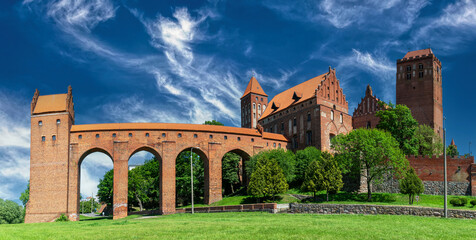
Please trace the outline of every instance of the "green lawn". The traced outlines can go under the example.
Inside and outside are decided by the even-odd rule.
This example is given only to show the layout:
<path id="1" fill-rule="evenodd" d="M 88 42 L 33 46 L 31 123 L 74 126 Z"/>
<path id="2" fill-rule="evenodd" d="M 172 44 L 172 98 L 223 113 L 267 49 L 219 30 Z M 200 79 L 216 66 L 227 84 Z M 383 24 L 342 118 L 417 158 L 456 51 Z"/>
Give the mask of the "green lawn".
<path id="1" fill-rule="evenodd" d="M 373 202 L 367 202 L 367 193 L 357 194 L 348 193 L 344 192 L 340 192 L 336 195 L 330 197 L 331 202 L 325 202 L 326 197 L 325 192 L 318 192 L 318 199 L 317 203 L 344 204 L 365 204 L 388 205 L 408 205 L 408 195 L 401 194 L 379 193 L 373 193 Z M 256 203 L 257 199 L 250 196 L 234 196 L 232 197 L 226 197 L 222 200 L 209 205 L 201 204 L 195 204 L 194 207 L 213 206 L 236 205 L 251 203 Z M 420 195 L 419 202 L 414 201 L 414 206 L 443 208 L 443 196 L 435 195 Z M 276 203 L 284 203 L 299 202 L 299 200 L 291 196 L 291 194 L 311 195 L 313 193 L 304 193 L 295 189 L 291 189 L 285 194 L 279 195 L 279 201 Z M 468 200 L 468 205 L 461 207 L 453 207 L 449 202 L 452 198 L 458 196 L 448 196 L 448 207 L 451 209 L 472 210 L 476 211 L 476 207 L 472 207 L 469 203 L 469 199 L 476 199 L 476 197 L 465 196 Z M 189 205 L 183 207 L 191 207 Z"/>
<path id="2" fill-rule="evenodd" d="M 0 225 L 0 239 L 7 239 L 139 239 L 296 239 L 474 239 L 476 230 L 476 224 L 475 220 L 447 219 L 428 217 L 377 215 L 325 215 L 291 214 L 247 213 L 204 213 L 202 214 L 177 214 L 148 219 L 137 219 L 137 216 L 130 216 L 124 219 L 114 221 L 109 219 L 94 220 L 90 219 L 78 222 L 45 223 L 31 224 Z"/>

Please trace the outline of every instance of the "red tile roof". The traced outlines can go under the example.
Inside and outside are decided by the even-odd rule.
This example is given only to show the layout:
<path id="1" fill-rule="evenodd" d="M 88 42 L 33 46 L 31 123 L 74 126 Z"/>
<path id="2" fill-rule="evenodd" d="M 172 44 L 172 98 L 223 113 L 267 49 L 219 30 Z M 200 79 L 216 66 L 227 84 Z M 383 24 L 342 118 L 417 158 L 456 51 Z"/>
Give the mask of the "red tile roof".
<path id="1" fill-rule="evenodd" d="M 264 96 L 268 96 L 264 91 L 260 85 L 255 77 L 253 76 L 250 80 L 244 93 L 242 97 L 240 98 L 242 98 L 249 94 L 249 93 L 253 93 L 258 94 Z"/>
<path id="2" fill-rule="evenodd" d="M 262 115 L 260 119 L 263 119 L 270 115 L 278 112 L 288 107 L 293 104 L 303 102 L 315 96 L 316 89 L 321 83 L 327 73 L 320 75 L 304 82 L 298 85 L 288 89 L 280 93 L 273 98 L 268 105 L 269 106 Z M 296 96 L 298 98 L 292 98 Z M 277 107 L 275 109 L 273 105 Z M 294 100 L 299 99 L 296 101 Z"/>
<path id="3" fill-rule="evenodd" d="M 33 114 L 51 113 L 58 112 L 62 112 L 67 111 L 67 94 L 56 94 L 54 95 L 47 95 L 39 96 L 36 105 L 34 109 Z"/>
<path id="4" fill-rule="evenodd" d="M 211 125 L 191 124 L 169 123 L 108 123 L 106 124 L 96 124 L 74 125 L 71 128 L 71 132 L 81 132 L 100 131 L 104 131 L 137 130 L 154 130 L 177 131 L 211 132 L 247 135 L 261 137 L 260 133 L 257 129 L 243 128 L 223 126 Z M 280 141 L 288 141 L 284 136 L 280 134 L 264 133 L 262 138 Z"/>
<path id="5" fill-rule="evenodd" d="M 413 51 L 408 52 L 404 57 L 405 58 L 415 57 L 425 55 L 433 54 L 432 50 L 430 49 L 432 48 L 427 48 L 429 49 L 425 49 Z"/>

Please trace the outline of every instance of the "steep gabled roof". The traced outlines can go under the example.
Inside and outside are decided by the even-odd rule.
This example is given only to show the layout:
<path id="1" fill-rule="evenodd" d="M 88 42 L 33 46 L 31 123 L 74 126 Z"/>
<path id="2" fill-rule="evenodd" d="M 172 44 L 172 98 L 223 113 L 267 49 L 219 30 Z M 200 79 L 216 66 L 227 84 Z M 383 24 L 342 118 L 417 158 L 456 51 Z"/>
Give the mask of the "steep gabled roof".
<path id="1" fill-rule="evenodd" d="M 308 80 L 298 85 L 288 89 L 282 92 L 277 95 L 269 102 L 268 106 L 272 106 L 267 108 L 266 109 L 260 119 L 263 119 L 270 115 L 285 109 L 291 105 L 298 103 L 303 102 L 315 96 L 316 89 L 321 83 L 327 73 L 323 74 Z"/>
<path id="2" fill-rule="evenodd" d="M 47 95 L 39 96 L 35 107 L 34 106 L 33 114 L 52 113 L 59 112 L 64 112 L 68 110 L 67 101 L 67 94 L 57 94 L 53 95 Z"/>
<path id="3" fill-rule="evenodd" d="M 425 55 L 433 54 L 432 50 L 430 49 L 432 48 L 427 48 L 429 49 L 425 49 L 413 51 L 406 52 L 408 53 L 403 57 L 406 58 L 415 57 Z"/>
<path id="4" fill-rule="evenodd" d="M 264 91 L 255 77 L 253 76 L 250 80 L 246 89 L 242 97 L 240 98 L 242 98 L 251 93 L 252 93 L 264 96 L 268 96 Z"/>

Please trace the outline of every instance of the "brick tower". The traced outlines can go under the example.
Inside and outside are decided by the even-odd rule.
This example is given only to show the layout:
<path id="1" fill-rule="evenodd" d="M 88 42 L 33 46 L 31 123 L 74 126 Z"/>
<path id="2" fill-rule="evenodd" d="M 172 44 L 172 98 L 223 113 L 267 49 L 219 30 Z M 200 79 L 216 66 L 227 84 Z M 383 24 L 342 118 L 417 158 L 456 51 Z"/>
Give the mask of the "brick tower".
<path id="1" fill-rule="evenodd" d="M 68 209 L 68 181 L 70 133 L 70 129 L 74 122 L 74 111 L 72 93 L 70 86 L 67 94 L 45 95 L 40 97 L 38 89 L 35 93 L 31 105 L 31 129 L 30 162 L 30 195 L 26 210 L 25 223 L 49 221 L 58 217 L 62 213 L 67 213 L 75 210 Z"/>
<path id="2" fill-rule="evenodd" d="M 441 63 L 430 48 L 426 49 L 408 52 L 403 58 L 397 60 L 396 103 L 405 105 L 409 107 L 414 118 L 421 124 L 425 124 L 433 128 L 436 133 L 442 137 L 443 114 L 442 97 L 442 82 Z"/>
<path id="3" fill-rule="evenodd" d="M 265 110 L 268 104 L 268 95 L 264 91 L 254 76 L 250 80 L 244 93 L 241 99 L 241 126 L 247 128 L 257 128 L 257 123 L 262 114 Z"/>

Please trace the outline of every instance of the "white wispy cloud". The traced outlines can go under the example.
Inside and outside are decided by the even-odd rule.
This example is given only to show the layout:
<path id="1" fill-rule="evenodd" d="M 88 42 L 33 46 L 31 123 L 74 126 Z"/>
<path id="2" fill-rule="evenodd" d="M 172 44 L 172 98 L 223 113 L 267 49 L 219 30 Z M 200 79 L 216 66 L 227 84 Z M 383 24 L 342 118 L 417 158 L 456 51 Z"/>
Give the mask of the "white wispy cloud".
<path id="1" fill-rule="evenodd" d="M 18 201 L 20 194 L 26 187 L 29 176 L 29 149 L 30 145 L 29 108 L 29 103 L 18 94 L 14 93 L 10 93 L 0 90 L 0 134 L 2 137 L 0 140 L 0 198 L 14 200 Z"/>
<path id="2" fill-rule="evenodd" d="M 427 20 L 424 25 L 413 33 L 409 43 L 415 48 L 420 48 L 425 44 L 425 48 L 429 43 L 433 48 L 438 49 L 438 53 L 443 55 L 457 51 L 464 51 L 465 47 L 472 47 L 476 33 L 476 2 L 472 0 L 460 0 L 448 5 L 440 11 L 442 12 L 436 14 L 436 17 L 433 17 Z"/>
<path id="3" fill-rule="evenodd" d="M 389 34 L 400 34 L 410 28 L 419 14 L 420 10 L 429 4 L 429 0 L 390 0 L 386 1 L 374 0 L 325 0 L 321 1 L 298 1 L 294 2 L 284 1 L 265 1 L 263 5 L 277 12 L 283 17 L 294 20 L 313 23 L 317 25 L 327 22 L 336 28 L 346 28 L 352 26 L 362 27 L 368 30 L 383 30 L 391 27 L 394 30 Z M 374 19 L 379 19 L 378 23 Z M 396 11 L 388 11 L 390 10 L 398 10 Z"/>
<path id="4" fill-rule="evenodd" d="M 80 191 L 83 198 L 93 195 L 96 196 L 98 190 L 97 186 L 99 183 L 99 179 L 103 177 L 105 173 L 113 168 L 113 162 L 111 158 L 105 154 L 99 152 L 95 152 L 90 154 L 83 160 L 81 164 L 80 185 Z"/>

